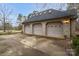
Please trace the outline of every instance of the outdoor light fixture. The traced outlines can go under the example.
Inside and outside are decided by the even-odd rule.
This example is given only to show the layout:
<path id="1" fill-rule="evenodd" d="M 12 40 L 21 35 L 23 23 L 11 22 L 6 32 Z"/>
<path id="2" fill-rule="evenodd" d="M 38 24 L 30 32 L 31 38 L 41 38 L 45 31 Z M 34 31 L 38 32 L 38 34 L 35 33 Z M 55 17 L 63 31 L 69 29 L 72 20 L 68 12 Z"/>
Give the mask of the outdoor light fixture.
<path id="1" fill-rule="evenodd" d="M 64 20 L 63 23 L 64 23 L 67 24 L 65 23 L 70 23 L 70 20 Z"/>

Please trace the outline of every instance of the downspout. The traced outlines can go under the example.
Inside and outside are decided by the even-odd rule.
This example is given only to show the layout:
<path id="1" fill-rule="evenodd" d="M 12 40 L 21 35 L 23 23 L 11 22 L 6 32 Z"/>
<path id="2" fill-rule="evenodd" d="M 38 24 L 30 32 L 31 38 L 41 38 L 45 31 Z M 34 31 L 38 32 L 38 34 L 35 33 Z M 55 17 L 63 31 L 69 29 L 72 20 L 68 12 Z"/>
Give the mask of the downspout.
<path id="1" fill-rule="evenodd" d="M 72 21 L 71 20 L 73 19 L 70 19 L 70 40 L 72 40 Z"/>

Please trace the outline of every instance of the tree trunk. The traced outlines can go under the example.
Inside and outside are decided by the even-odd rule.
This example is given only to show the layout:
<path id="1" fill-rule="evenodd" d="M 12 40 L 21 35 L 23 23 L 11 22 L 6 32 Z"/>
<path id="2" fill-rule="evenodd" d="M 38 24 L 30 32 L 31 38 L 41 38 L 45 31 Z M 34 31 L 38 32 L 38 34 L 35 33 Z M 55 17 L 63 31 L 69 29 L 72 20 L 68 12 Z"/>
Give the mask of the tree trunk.
<path id="1" fill-rule="evenodd" d="M 4 32 L 6 32 L 5 29 L 5 16 L 4 19 Z"/>

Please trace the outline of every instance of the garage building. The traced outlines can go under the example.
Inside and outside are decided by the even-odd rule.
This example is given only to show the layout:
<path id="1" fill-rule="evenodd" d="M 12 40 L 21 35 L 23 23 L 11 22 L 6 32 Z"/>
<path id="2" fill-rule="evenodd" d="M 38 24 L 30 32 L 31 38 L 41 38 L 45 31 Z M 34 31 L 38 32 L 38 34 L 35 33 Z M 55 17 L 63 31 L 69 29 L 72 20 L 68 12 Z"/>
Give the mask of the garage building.
<path id="1" fill-rule="evenodd" d="M 77 13 L 75 9 L 72 10 L 62 11 L 51 9 L 47 9 L 49 10 L 45 10 L 40 12 L 34 12 L 28 15 L 28 19 L 23 22 L 23 33 L 28 34 L 37 35 L 42 36 L 53 37 L 60 38 L 64 38 L 64 36 L 67 36 L 69 39 L 71 34 L 74 35 L 75 35 L 75 26 L 77 15 Z"/>

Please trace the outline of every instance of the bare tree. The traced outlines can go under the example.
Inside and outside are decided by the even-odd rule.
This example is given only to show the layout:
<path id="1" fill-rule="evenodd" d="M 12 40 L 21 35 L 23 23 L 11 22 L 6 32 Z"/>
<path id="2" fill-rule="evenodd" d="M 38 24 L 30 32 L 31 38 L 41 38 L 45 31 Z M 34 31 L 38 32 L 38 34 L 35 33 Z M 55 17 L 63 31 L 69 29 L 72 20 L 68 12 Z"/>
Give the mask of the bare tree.
<path id="1" fill-rule="evenodd" d="M 5 24 L 6 20 L 8 20 L 10 16 L 11 15 L 13 10 L 9 8 L 8 8 L 7 4 L 3 4 L 1 5 L 0 6 L 0 19 L 2 23 L 4 28 L 4 33 L 6 30 L 5 25 L 7 24 Z"/>
<path id="2" fill-rule="evenodd" d="M 41 3 L 36 3 L 37 12 L 38 11 L 42 10 L 46 8 L 47 8 L 47 5 L 49 4 L 45 3 L 43 3 L 39 4 Z M 41 8 L 38 7 L 41 6 Z"/>
<path id="3" fill-rule="evenodd" d="M 45 9 L 47 7 L 47 3 L 45 3 L 43 4 L 41 9 Z"/>
<path id="4" fill-rule="evenodd" d="M 59 3 L 60 7 L 59 8 L 60 11 L 64 9 L 62 8 L 66 5 L 63 3 Z"/>

